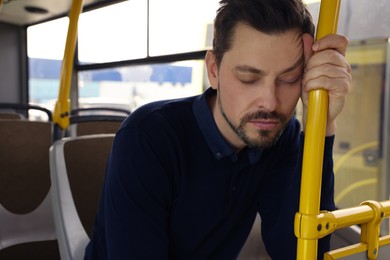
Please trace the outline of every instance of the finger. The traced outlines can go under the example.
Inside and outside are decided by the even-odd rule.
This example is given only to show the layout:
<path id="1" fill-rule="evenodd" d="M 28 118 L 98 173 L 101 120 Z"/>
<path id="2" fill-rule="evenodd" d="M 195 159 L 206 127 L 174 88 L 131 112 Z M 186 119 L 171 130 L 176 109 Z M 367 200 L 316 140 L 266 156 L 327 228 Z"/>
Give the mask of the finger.
<path id="1" fill-rule="evenodd" d="M 326 76 L 323 75 L 316 78 L 312 78 L 305 83 L 304 86 L 304 92 L 308 92 L 313 90 L 322 89 L 329 91 L 330 94 L 334 94 L 337 96 L 341 96 L 346 95 L 349 91 L 350 83 L 351 79 L 349 74 L 346 73 L 344 76 L 333 78 Z"/>
<path id="2" fill-rule="evenodd" d="M 313 50 L 316 52 L 321 51 L 327 49 L 332 49 L 336 50 L 340 53 L 345 56 L 346 51 L 348 44 L 348 39 L 344 36 L 335 34 L 331 34 L 325 36 L 317 41 L 313 45 Z"/>
<path id="3" fill-rule="evenodd" d="M 309 73 L 312 69 L 324 66 L 332 66 L 339 67 L 343 69 L 347 72 L 349 73 L 351 72 L 351 68 L 350 64 L 346 61 L 345 57 L 340 53 L 337 51 L 328 49 L 318 52 L 316 52 L 309 60 L 306 65 L 306 69 L 305 73 Z M 323 71 L 323 74 L 326 75 L 326 71 Z M 318 72 L 321 70 L 317 70 Z"/>
<path id="4" fill-rule="evenodd" d="M 344 78 L 351 79 L 351 73 L 350 75 L 351 68 L 349 64 L 344 62 L 338 62 L 336 65 L 336 62 L 332 63 L 331 62 L 323 64 L 322 63 L 318 64 L 315 64 L 315 60 L 311 59 L 308 63 L 307 69 L 304 74 L 303 77 L 302 82 L 304 86 L 309 80 L 317 78 L 323 76 L 330 78 Z"/>
<path id="5" fill-rule="evenodd" d="M 312 47 L 314 41 L 313 37 L 309 34 L 308 33 L 304 33 L 302 36 L 303 47 L 304 53 L 304 57 L 305 65 L 311 56 L 313 52 Z"/>

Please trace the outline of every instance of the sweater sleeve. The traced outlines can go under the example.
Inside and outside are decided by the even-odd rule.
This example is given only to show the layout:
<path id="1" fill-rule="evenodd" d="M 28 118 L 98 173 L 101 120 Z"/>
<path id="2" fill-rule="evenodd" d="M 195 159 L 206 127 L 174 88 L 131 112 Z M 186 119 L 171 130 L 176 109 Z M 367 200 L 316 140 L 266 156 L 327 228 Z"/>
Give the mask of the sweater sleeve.
<path id="1" fill-rule="evenodd" d="M 106 235 L 107 259 L 168 259 L 168 252 L 169 240 L 168 236 L 169 214 L 172 198 L 172 186 L 168 172 L 164 165 L 163 155 L 157 151 L 163 151 L 160 146 L 165 146 L 165 152 L 169 153 L 170 148 L 148 136 L 145 132 L 133 127 L 134 128 L 122 129 L 116 136 L 109 162 L 103 198 L 103 206 Z M 162 130 L 159 137 L 163 138 L 164 134 Z"/>
<path id="2" fill-rule="evenodd" d="M 296 255 L 297 239 L 294 233 L 294 218 L 299 209 L 299 201 L 301 178 L 303 146 L 304 137 L 301 133 L 297 142 L 299 149 L 289 149 L 290 154 L 285 154 L 284 159 L 275 168 L 271 174 L 276 181 L 276 178 L 283 187 L 279 192 L 279 196 L 264 199 L 260 201 L 259 210 L 262 220 L 262 232 L 263 240 L 269 254 L 273 260 L 296 260 Z M 332 153 L 334 137 L 326 137 L 324 154 L 322 178 L 322 184 L 320 210 L 335 210 L 334 199 L 334 181 Z M 329 251 L 330 241 L 330 236 L 319 239 L 318 248 L 318 259 L 322 259 L 324 252 Z M 298 159 L 294 164 L 292 159 L 297 151 L 299 155 Z M 283 177 L 290 181 L 279 181 Z M 285 174 L 289 171 L 291 177 Z"/>

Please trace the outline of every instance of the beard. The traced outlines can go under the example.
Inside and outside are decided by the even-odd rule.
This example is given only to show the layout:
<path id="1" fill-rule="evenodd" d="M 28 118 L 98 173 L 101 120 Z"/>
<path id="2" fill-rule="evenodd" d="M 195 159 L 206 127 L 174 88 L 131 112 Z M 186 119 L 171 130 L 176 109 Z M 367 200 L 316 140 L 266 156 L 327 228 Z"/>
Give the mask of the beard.
<path id="1" fill-rule="evenodd" d="M 287 117 L 274 111 L 270 112 L 264 110 L 246 114 L 241 118 L 238 126 L 235 126 L 226 114 L 223 108 L 221 99 L 220 94 L 220 89 L 218 85 L 217 101 L 219 110 L 226 122 L 232 130 L 248 147 L 258 149 L 264 149 L 272 147 L 277 141 L 282 134 L 288 122 L 291 117 L 287 118 Z M 246 124 L 250 121 L 257 119 L 271 119 L 276 120 L 281 123 L 278 128 L 273 131 L 269 130 L 258 130 L 255 138 L 250 138 L 245 128 Z"/>

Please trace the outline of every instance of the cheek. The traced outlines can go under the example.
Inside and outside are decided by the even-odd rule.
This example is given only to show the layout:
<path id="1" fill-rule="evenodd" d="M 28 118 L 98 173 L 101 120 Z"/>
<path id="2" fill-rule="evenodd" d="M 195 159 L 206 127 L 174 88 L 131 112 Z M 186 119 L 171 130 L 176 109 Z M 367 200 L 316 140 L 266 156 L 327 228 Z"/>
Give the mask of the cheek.
<path id="1" fill-rule="evenodd" d="M 247 91 L 242 91 L 241 87 L 237 84 L 231 83 L 229 84 L 220 85 L 220 94 L 222 105 L 224 111 L 230 119 L 236 123 L 242 115 L 248 108 L 253 100 L 253 96 Z"/>
<path id="2" fill-rule="evenodd" d="M 238 89 L 233 86 L 223 85 L 225 86 L 220 86 L 220 94 L 222 105 L 225 111 L 228 112 L 228 111 L 231 113 L 235 111 L 239 110 L 242 105 L 245 104 L 244 98 L 242 94 Z"/>

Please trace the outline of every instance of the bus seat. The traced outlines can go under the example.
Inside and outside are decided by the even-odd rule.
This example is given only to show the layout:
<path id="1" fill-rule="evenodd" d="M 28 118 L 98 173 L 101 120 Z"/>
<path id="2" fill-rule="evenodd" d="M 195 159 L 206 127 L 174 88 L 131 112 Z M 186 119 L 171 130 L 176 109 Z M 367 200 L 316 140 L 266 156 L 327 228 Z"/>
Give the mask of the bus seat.
<path id="1" fill-rule="evenodd" d="M 23 117 L 21 118 L 32 119 L 33 119 L 37 121 L 52 121 L 52 112 L 48 109 L 47 108 L 36 105 L 31 104 L 15 103 L 0 103 L 0 111 L 1 109 L 3 114 L 3 112 L 12 113 L 17 113 Z"/>
<path id="2" fill-rule="evenodd" d="M 97 107 L 85 107 L 75 108 L 71 110 L 71 116 L 91 115 L 122 115 L 126 116 L 130 114 L 132 112 L 131 111 L 127 109 L 114 107 L 106 106 L 101 106 Z"/>
<path id="3" fill-rule="evenodd" d="M 0 112 L 0 119 L 23 119 L 24 117 L 24 116 L 18 113 L 6 112 Z"/>
<path id="4" fill-rule="evenodd" d="M 52 140 L 52 123 L 23 120 L 10 120 L 0 119 L 0 224 L 0 259 L 59 259 L 59 252 L 56 237 L 55 229 L 50 200 L 50 181 L 49 150 Z"/>
<path id="5" fill-rule="evenodd" d="M 55 142 L 50 149 L 50 167 L 52 183 L 52 200 L 55 219 L 55 223 L 59 246 L 62 259 L 79 260 L 83 259 L 85 248 L 90 239 L 94 220 L 97 210 L 101 190 L 105 174 L 106 166 L 109 154 L 115 134 L 99 134 L 75 137 L 66 137 Z"/>
<path id="6" fill-rule="evenodd" d="M 78 136 L 94 134 L 101 134 L 116 133 L 120 126 L 122 122 L 130 113 L 130 111 L 125 109 L 110 107 L 90 107 L 88 108 L 84 108 L 72 109 L 70 117 L 70 125 L 68 130 L 65 136 Z"/>
<path id="7" fill-rule="evenodd" d="M 90 121 L 84 120 L 86 121 L 81 121 L 75 122 L 77 121 L 73 120 L 70 126 L 75 128 L 70 128 L 69 135 L 70 136 L 79 136 L 95 134 L 103 134 L 116 133 L 120 127 L 122 122 L 125 118 L 126 117 L 116 117 L 113 121 L 113 119 L 112 115 L 108 117 L 100 117 L 100 119 L 95 118 L 92 118 L 94 119 Z M 92 121 L 95 120 L 96 119 L 96 121 Z"/>

